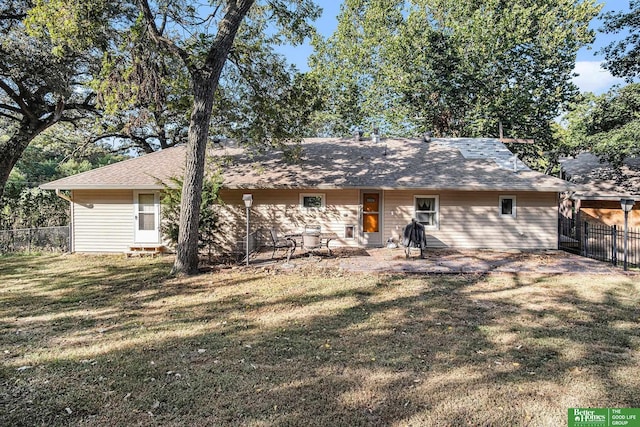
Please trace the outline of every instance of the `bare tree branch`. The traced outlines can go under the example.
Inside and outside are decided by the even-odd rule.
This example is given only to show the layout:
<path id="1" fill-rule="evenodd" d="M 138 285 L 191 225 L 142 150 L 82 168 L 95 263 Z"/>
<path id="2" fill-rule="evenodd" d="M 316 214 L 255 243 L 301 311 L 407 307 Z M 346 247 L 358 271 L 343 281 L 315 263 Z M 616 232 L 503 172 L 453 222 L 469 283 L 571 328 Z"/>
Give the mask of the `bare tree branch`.
<path id="1" fill-rule="evenodd" d="M 8 110 L 13 112 L 22 114 L 24 112 L 19 108 L 6 104 L 0 104 L 0 109 Z"/>
<path id="2" fill-rule="evenodd" d="M 0 111 L 0 116 L 8 118 L 11 120 L 18 121 L 20 121 L 20 118 L 11 115 Z M 1 104 L 0 107 L 1 108 L 2 108 Z"/>
<path id="3" fill-rule="evenodd" d="M 28 117 L 33 120 L 36 120 L 37 118 L 30 110 L 29 106 L 25 103 L 23 98 L 17 93 L 4 81 L 0 78 L 0 89 L 4 90 L 4 91 L 16 104 L 20 106 L 21 111 L 20 112 L 24 115 Z"/>
<path id="4" fill-rule="evenodd" d="M 171 39 L 164 37 L 157 27 L 155 23 L 154 17 L 148 2 L 147 0 L 138 0 L 139 6 L 143 14 L 148 29 L 148 33 L 152 40 L 170 51 L 182 59 L 185 64 L 190 68 L 194 65 L 190 57 L 186 51 L 175 44 Z"/>

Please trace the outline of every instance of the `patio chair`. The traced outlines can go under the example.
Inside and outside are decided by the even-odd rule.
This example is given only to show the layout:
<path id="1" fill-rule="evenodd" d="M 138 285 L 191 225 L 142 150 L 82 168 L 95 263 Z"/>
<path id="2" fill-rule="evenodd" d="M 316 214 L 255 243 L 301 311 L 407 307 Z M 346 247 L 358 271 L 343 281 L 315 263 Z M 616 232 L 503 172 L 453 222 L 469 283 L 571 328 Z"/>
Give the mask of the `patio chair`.
<path id="1" fill-rule="evenodd" d="M 275 228 L 270 229 L 271 243 L 273 250 L 271 259 L 275 258 L 275 254 L 278 249 L 286 249 L 288 253 L 287 263 L 294 252 L 296 247 L 296 243 L 294 239 L 283 237 L 279 237 L 278 233 Z"/>

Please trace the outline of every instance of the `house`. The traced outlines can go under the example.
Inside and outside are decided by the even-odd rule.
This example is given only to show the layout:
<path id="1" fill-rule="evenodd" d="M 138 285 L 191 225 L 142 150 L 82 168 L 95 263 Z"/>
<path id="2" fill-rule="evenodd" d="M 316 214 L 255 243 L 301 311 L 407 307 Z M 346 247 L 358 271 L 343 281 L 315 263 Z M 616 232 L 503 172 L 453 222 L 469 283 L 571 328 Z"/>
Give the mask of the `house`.
<path id="1" fill-rule="evenodd" d="M 414 217 L 426 227 L 429 247 L 548 249 L 557 248 L 557 214 L 559 194 L 572 188 L 566 181 L 533 171 L 518 159 L 498 139 L 385 139 L 374 141 L 333 138 L 313 138 L 301 142 L 302 155 L 299 162 L 287 164 L 280 151 L 263 154 L 250 153 L 230 142 L 209 150 L 210 154 L 224 161 L 221 215 L 220 249 L 229 251 L 243 239 L 246 221 L 243 194 L 252 193 L 254 202 L 250 211 L 252 229 L 276 227 L 283 232 L 301 231 L 308 224 L 319 224 L 323 230 L 338 234 L 335 245 L 361 247 L 382 246 L 390 239 L 400 240 L 403 228 Z M 133 245 L 162 245 L 159 227 L 162 217 L 159 195 L 163 187 L 158 182 L 181 173 L 186 148 L 178 146 L 45 184 L 41 188 L 54 190 L 71 201 L 72 250 L 78 252 L 123 252 Z"/>
<path id="2" fill-rule="evenodd" d="M 633 227 L 640 227 L 640 158 L 626 158 L 620 168 L 615 168 L 608 162 L 602 161 L 596 156 L 590 153 L 585 152 L 573 157 L 560 159 L 563 177 L 567 180 L 577 185 L 579 189 L 571 194 L 568 207 L 564 209 L 567 217 L 580 217 L 581 220 L 609 225 L 622 225 L 624 221 L 624 214 L 621 208 L 620 199 L 634 199 L 639 202 L 628 215 L 628 226 Z"/>

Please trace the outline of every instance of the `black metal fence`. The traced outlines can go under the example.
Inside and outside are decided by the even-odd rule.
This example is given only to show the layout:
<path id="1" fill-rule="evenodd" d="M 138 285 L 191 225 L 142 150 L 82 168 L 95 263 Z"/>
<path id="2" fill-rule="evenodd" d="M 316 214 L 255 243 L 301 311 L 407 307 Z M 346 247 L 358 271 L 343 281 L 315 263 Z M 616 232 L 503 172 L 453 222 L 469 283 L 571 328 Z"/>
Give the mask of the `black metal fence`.
<path id="1" fill-rule="evenodd" d="M 69 250 L 70 230 L 69 226 L 62 226 L 60 227 L 49 227 L 26 229 L 22 229 L 0 230 L 0 253 L 23 252 L 43 251 L 62 252 L 66 252 Z"/>
<path id="2" fill-rule="evenodd" d="M 624 258 L 624 227 L 615 225 L 611 226 L 584 221 L 578 221 L 569 218 L 559 217 L 559 248 L 563 250 L 601 261 L 610 262 L 614 265 L 622 265 Z M 627 234 L 627 262 L 629 266 L 640 267 L 640 230 L 629 228 Z"/>

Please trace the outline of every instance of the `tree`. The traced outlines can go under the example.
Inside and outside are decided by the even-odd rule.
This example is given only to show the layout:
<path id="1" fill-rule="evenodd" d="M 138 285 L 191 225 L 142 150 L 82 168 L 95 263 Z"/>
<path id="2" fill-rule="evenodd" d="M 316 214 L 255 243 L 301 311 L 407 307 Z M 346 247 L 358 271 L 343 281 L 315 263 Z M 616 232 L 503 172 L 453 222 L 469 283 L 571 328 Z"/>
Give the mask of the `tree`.
<path id="1" fill-rule="evenodd" d="M 13 169 L 6 184 L 4 193 L 0 202 L 0 229 L 21 228 L 31 228 L 67 225 L 69 221 L 69 204 L 50 191 L 41 190 L 37 187 L 43 183 L 85 171 L 121 160 L 123 156 L 116 156 L 111 153 L 111 147 L 86 142 L 85 135 L 70 124 L 62 123 L 57 125 L 55 130 L 51 128 L 41 133 L 25 150 Z"/>
<path id="2" fill-rule="evenodd" d="M 503 124 L 506 136 L 537 139 L 534 147 L 519 146 L 520 152 L 534 160 L 553 143 L 551 126 L 560 109 L 578 93 L 571 81 L 577 50 L 593 40 L 593 32 L 588 29 L 588 23 L 600 11 L 593 1 L 544 0 L 540 2 L 491 0 L 476 2 L 464 2 L 449 0 L 386 0 L 380 1 L 344 0 L 336 32 L 326 40 L 316 41 L 317 53 L 312 60 L 314 76 L 326 82 L 325 91 L 330 100 L 328 117 L 343 124 L 340 129 L 381 127 L 387 134 L 403 136 L 431 131 L 437 136 L 498 136 L 499 122 Z"/>
<path id="3" fill-rule="evenodd" d="M 574 154 L 581 151 L 589 151 L 604 159 L 608 160 L 613 166 L 620 166 L 626 157 L 640 155 L 640 84 L 630 84 L 621 88 L 615 88 L 604 94 L 599 96 L 588 94 L 583 95 L 579 102 L 573 105 L 566 117 L 566 128 L 562 140 L 563 151 L 568 154 Z"/>
<path id="4" fill-rule="evenodd" d="M 31 141 L 45 130 L 59 122 L 74 122 L 86 116 L 94 111 L 93 94 L 81 88 L 94 64 L 91 56 L 84 52 L 69 52 L 54 56 L 52 44 L 46 40 L 28 35 L 23 24 L 32 2 L 15 0 L 1 3 L 0 8 L 0 34 L 2 38 L 0 45 L 0 116 L 3 120 L 7 137 L 0 139 L 0 198 L 3 194 L 5 185 L 14 166 Z"/>
<path id="5" fill-rule="evenodd" d="M 243 20 L 250 18 L 250 9 L 258 16 L 270 9 L 278 26 L 286 31 L 282 34 L 297 42 L 308 30 L 306 19 L 317 15 L 317 10 L 310 0 L 273 0 L 254 5 L 255 0 L 246 0 L 215 2 L 210 14 L 203 21 L 202 12 L 190 7 L 183 7 L 180 3 L 163 5 L 154 10 L 148 1 L 140 0 L 138 4 L 150 39 L 166 52 L 180 58 L 187 70 L 191 81 L 191 93 L 193 97 L 187 143 L 185 172 L 181 199 L 180 224 L 176 260 L 172 271 L 177 274 L 190 274 L 198 272 L 198 228 L 206 149 L 209 135 L 209 126 L 220 77 Z M 170 29 L 169 20 L 174 25 L 187 28 L 193 36 L 181 40 Z M 202 29 L 203 22 L 216 29 L 213 34 Z M 292 10 L 288 9 L 289 4 L 296 7 Z"/>
<path id="6" fill-rule="evenodd" d="M 203 181 L 202 196 L 198 228 L 199 232 L 198 247 L 207 251 L 209 263 L 213 254 L 218 228 L 218 206 L 223 203 L 219 196 L 219 192 L 223 181 L 219 166 L 212 165 L 208 168 Z M 162 231 L 165 237 L 175 245 L 179 239 L 181 198 L 183 181 L 181 177 L 173 177 L 167 182 L 163 183 L 164 187 L 162 195 L 163 214 Z"/>
<path id="7" fill-rule="evenodd" d="M 313 31 L 307 21 L 318 16 L 319 11 L 311 0 L 219 0 L 207 5 L 184 2 L 150 2 L 146 0 L 113 2 L 106 1 L 92 2 L 53 0 L 39 0 L 33 15 L 38 28 L 44 28 L 55 45 L 54 51 L 66 51 L 66 47 L 77 48 L 77 42 L 73 38 L 79 27 L 75 18 L 93 14 L 104 18 L 88 25 L 89 30 L 79 36 L 80 44 L 96 44 L 93 36 L 107 32 L 108 23 L 114 20 L 130 34 L 138 32 L 131 40 L 142 40 L 154 49 L 153 61 L 138 62 L 142 55 L 130 54 L 132 66 L 143 65 L 143 75 L 159 64 L 179 64 L 189 84 L 189 116 L 186 143 L 187 149 L 177 255 L 173 270 L 177 274 L 189 274 L 197 272 L 198 262 L 197 230 L 204 170 L 204 157 L 212 123 L 212 110 L 216 101 L 233 100 L 234 105 L 242 105 L 243 101 L 231 93 L 218 97 L 219 84 L 230 52 L 236 57 L 246 56 L 252 61 L 257 52 L 251 44 L 235 43 L 238 32 L 251 35 L 249 42 L 261 37 L 273 43 L 291 42 L 299 43 Z M 283 99 L 298 99 L 308 91 L 307 80 L 294 81 L 290 90 L 280 91 L 278 85 L 264 92 L 263 102 L 271 95 Z M 237 67 L 241 76 L 268 76 L 268 71 L 281 69 L 282 61 L 268 62 L 276 56 L 270 54 L 262 64 L 273 64 L 271 67 Z M 278 145 L 284 133 L 291 139 L 291 132 L 272 131 L 254 134 L 264 140 L 247 139 L 248 143 L 264 146 Z M 132 52 L 132 46 L 122 44 L 118 46 L 107 46 L 113 53 Z M 263 118 L 255 114 L 244 114 L 256 123 L 266 124 Z M 248 81 L 254 95 L 264 87 Z M 137 18 L 129 15 L 127 6 L 134 6 L 138 12 Z M 237 127 L 237 123 L 226 121 L 226 129 Z M 213 128 L 225 128 L 224 123 L 214 123 Z M 123 10 L 120 14 L 108 15 L 115 9 Z M 137 79 L 141 85 L 145 79 Z M 110 8 L 111 2 L 118 7 Z"/>
<path id="8" fill-rule="evenodd" d="M 600 51 L 605 54 L 604 68 L 609 70 L 613 76 L 624 78 L 629 82 L 640 76 L 640 1 L 636 0 L 629 1 L 629 12 L 609 12 L 604 15 L 604 25 L 600 31 L 612 34 L 618 34 L 627 31 L 628 35 L 622 39 L 611 43 Z"/>

